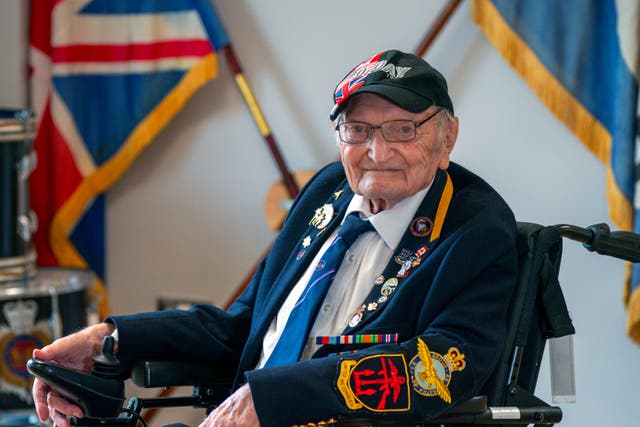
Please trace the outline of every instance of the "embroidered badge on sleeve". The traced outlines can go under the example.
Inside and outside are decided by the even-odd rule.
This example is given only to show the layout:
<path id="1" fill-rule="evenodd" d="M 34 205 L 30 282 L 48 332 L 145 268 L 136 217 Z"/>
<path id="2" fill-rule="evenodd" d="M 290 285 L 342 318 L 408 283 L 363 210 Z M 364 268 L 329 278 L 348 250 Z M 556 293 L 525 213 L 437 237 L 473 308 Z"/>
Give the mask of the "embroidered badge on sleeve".
<path id="1" fill-rule="evenodd" d="M 421 338 L 417 338 L 417 355 L 413 357 L 409 365 L 412 387 L 418 394 L 429 397 L 438 396 L 446 403 L 451 403 L 451 395 L 448 387 L 451 381 L 452 373 L 456 371 L 462 371 L 465 367 L 464 355 L 455 347 L 450 348 L 446 355 L 442 355 L 438 353 L 430 351 L 426 343 Z"/>
<path id="2" fill-rule="evenodd" d="M 410 394 L 407 367 L 404 355 L 400 354 L 383 354 L 364 357 L 359 360 L 345 360 L 341 362 L 337 384 L 338 390 L 344 399 L 348 409 L 355 410 L 364 408 L 373 412 L 397 412 L 410 410 Z"/>

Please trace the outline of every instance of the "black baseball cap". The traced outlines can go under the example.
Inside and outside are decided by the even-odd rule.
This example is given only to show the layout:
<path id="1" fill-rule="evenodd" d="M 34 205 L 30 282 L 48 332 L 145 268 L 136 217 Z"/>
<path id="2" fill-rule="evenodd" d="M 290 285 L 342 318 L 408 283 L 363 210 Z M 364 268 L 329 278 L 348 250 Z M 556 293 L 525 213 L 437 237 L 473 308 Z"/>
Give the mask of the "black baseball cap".
<path id="1" fill-rule="evenodd" d="M 448 93 L 447 83 L 443 75 L 421 58 L 414 55 L 396 50 L 387 50 L 379 53 L 361 63 L 351 70 L 337 86 L 334 92 L 334 105 L 330 114 L 330 120 L 334 120 L 345 107 L 352 96 L 359 93 L 372 93 L 383 97 L 410 112 L 417 113 L 424 111 L 432 105 L 436 105 L 445 108 L 453 114 L 453 105 Z"/>

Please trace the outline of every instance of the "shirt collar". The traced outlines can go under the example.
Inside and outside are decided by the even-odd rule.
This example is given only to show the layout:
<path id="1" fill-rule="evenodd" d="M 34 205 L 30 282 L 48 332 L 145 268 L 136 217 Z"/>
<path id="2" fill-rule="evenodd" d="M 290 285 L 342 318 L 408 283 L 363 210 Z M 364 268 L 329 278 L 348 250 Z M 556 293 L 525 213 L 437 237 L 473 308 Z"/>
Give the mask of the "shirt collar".
<path id="1" fill-rule="evenodd" d="M 359 212 L 370 221 L 387 246 L 391 249 L 396 248 L 414 215 L 432 185 L 433 181 L 427 187 L 395 204 L 391 209 L 385 210 L 373 215 L 370 210 L 370 206 L 363 196 L 355 194 L 351 200 L 346 210 L 345 217 L 352 212 Z"/>

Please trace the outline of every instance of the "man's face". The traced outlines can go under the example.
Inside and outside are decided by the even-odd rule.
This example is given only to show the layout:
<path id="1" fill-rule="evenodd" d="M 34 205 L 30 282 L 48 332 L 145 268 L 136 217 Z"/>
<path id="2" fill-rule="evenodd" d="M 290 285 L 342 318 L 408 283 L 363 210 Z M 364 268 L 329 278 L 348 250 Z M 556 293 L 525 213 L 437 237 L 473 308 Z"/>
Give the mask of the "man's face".
<path id="1" fill-rule="evenodd" d="M 438 169 L 446 169 L 449 164 L 449 157 L 456 140 L 458 128 L 457 117 L 450 121 L 443 117 L 446 112 L 441 112 L 432 119 L 416 129 L 416 138 L 409 142 L 386 142 L 379 129 L 375 129 L 370 140 L 362 144 L 348 144 L 341 142 L 337 130 L 336 136 L 340 150 L 341 159 L 350 185 L 354 192 L 368 198 L 378 210 L 390 208 L 398 202 L 414 194 L 430 184 Z M 379 96 L 363 92 L 350 100 L 342 121 L 357 121 L 378 125 L 393 120 L 410 120 L 417 123 L 437 111 L 437 107 L 432 107 L 425 111 L 417 114 L 411 113 Z"/>

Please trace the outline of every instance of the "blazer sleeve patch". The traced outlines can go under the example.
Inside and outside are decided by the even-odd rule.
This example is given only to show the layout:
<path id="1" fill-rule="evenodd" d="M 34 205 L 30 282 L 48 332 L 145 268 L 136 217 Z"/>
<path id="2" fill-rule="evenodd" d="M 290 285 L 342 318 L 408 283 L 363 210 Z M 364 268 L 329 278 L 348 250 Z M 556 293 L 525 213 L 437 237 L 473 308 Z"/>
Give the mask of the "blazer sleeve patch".
<path id="1" fill-rule="evenodd" d="M 348 409 L 353 410 L 365 409 L 374 412 L 382 413 L 391 412 L 405 412 L 411 410 L 408 368 L 403 354 L 377 354 L 372 356 L 367 356 L 357 360 L 344 360 L 340 362 L 339 373 L 336 384 L 339 392 L 342 396 Z"/>
<path id="2" fill-rule="evenodd" d="M 460 371 L 464 370 L 466 366 L 465 357 L 456 347 L 451 347 L 444 355 L 430 350 L 426 343 L 421 338 L 417 338 L 417 353 L 411 360 L 409 364 L 409 368 L 411 379 L 411 385 L 414 391 L 420 395 L 428 397 L 438 397 L 448 404 L 452 402 L 449 386 L 452 381 L 456 371 Z"/>

